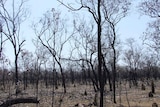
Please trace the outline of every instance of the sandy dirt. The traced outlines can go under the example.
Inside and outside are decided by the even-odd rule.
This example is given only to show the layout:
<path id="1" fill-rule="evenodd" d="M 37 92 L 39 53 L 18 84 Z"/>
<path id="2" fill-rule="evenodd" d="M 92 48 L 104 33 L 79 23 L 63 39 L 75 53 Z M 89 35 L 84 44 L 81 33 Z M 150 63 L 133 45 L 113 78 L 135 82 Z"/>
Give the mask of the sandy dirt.
<path id="1" fill-rule="evenodd" d="M 113 102 L 112 92 L 108 91 L 109 90 L 108 86 L 105 87 L 104 100 L 104 107 L 150 107 L 152 106 L 152 103 L 156 102 L 159 106 L 160 104 L 160 84 L 158 80 L 155 84 L 156 85 L 155 89 L 156 93 L 154 94 L 153 98 L 149 98 L 148 95 L 148 94 L 151 90 L 151 86 L 144 83 L 146 87 L 146 90 L 141 90 L 141 83 L 139 83 L 139 86 L 130 88 L 128 84 L 122 83 L 121 87 L 121 89 L 119 85 L 116 90 L 116 98 L 117 102 L 115 105 Z M 92 85 L 84 85 L 76 84 L 75 86 L 73 85 L 67 85 L 67 93 L 63 94 L 63 89 L 60 85 L 59 88 L 55 90 L 54 95 L 54 105 L 53 107 L 76 107 L 74 106 L 78 104 L 85 105 L 92 105 L 91 107 L 97 107 L 93 105 L 93 103 L 95 98 L 95 93 L 93 89 Z M 52 96 L 53 96 L 52 91 L 52 87 L 45 88 L 43 84 L 42 83 L 39 87 L 38 98 L 40 100 L 40 104 L 21 104 L 13 105 L 16 107 L 52 107 Z M 15 94 L 15 87 L 12 85 L 7 85 L 7 87 L 4 91 L 3 88 L 0 88 L 0 104 L 6 100 L 7 99 L 12 98 L 16 98 Z M 21 98 L 30 97 L 35 97 L 37 96 L 35 87 L 31 86 L 25 90 L 24 91 L 22 86 L 21 88 L 19 89 L 23 91 L 17 97 Z M 85 91 L 86 91 L 87 95 L 85 95 Z M 98 95 L 97 98 L 98 100 Z M 88 107 L 90 106 L 85 106 Z"/>

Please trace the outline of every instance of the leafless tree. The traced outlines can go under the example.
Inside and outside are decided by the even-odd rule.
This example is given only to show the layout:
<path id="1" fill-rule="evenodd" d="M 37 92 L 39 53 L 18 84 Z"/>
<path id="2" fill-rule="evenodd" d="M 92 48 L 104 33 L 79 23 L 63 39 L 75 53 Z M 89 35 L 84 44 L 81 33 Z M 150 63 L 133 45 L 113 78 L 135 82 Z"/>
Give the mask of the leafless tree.
<path id="1" fill-rule="evenodd" d="M 9 71 L 7 70 L 10 65 L 10 60 L 2 53 L 1 52 L 0 65 L 2 74 L 1 75 L 1 80 L 4 91 L 6 87 L 4 86 L 6 86 L 6 82 L 8 74 L 9 73 L 5 71 Z"/>
<path id="2" fill-rule="evenodd" d="M 3 56 L 4 52 L 3 53 L 4 44 L 8 39 L 3 37 L 3 24 L 2 23 L 4 22 L 0 21 L 0 57 L 4 57 Z M 1 17 L 0 19 L 1 21 Z M 2 59 L 3 59 L 4 58 L 2 58 Z"/>
<path id="3" fill-rule="evenodd" d="M 70 38 L 70 36 L 68 36 L 68 32 L 65 25 L 66 20 L 61 18 L 60 13 L 54 9 L 51 9 L 53 10 L 47 12 L 38 23 L 33 26 L 35 33 L 41 44 L 49 51 L 52 56 L 52 58 L 56 63 L 59 66 L 62 77 L 62 85 L 64 88 L 64 93 L 66 93 L 65 77 L 64 76 L 62 64 L 62 57 L 63 49 L 67 43 Z"/>
<path id="4" fill-rule="evenodd" d="M 159 20 L 160 16 L 160 8 L 159 10 L 160 5 L 160 1 L 158 0 L 144 0 L 144 1 L 140 3 L 139 8 L 140 11 L 142 15 L 144 15 L 148 16 L 153 19 L 150 23 L 149 21 L 148 27 L 144 33 L 143 38 L 142 37 L 144 44 L 145 44 L 149 46 L 151 48 L 155 50 L 158 54 L 158 58 L 159 58 L 160 46 L 160 18 Z"/>
<path id="5" fill-rule="evenodd" d="M 40 94 L 38 94 L 39 90 L 39 83 L 42 69 L 42 65 L 45 64 L 48 59 L 47 60 L 48 56 L 48 49 L 47 51 L 45 47 L 44 49 L 44 47 L 40 42 L 38 38 L 34 39 L 36 40 L 33 39 L 33 42 L 36 48 L 35 53 L 36 57 L 35 55 L 34 66 L 35 74 L 36 88 L 36 96 L 38 99 L 38 95 Z"/>
<path id="6" fill-rule="evenodd" d="M 119 22 L 120 19 L 125 16 L 126 11 L 127 13 L 129 2 L 127 0 L 113 1 L 115 2 L 111 1 L 97 0 L 98 1 L 90 0 L 92 1 L 79 0 L 78 4 L 79 6 L 78 8 L 74 8 L 74 6 L 68 5 L 60 0 L 58 0 L 60 3 L 68 8 L 73 11 L 78 11 L 82 9 L 87 9 L 88 11 L 91 15 L 94 20 L 96 25 L 97 25 L 97 30 L 96 28 L 97 34 L 97 47 L 98 65 L 98 78 L 100 89 L 100 107 L 103 107 L 103 99 L 104 85 L 104 79 L 103 77 L 104 73 L 102 69 L 102 42 L 103 34 L 105 30 L 104 25 L 105 22 L 108 22 L 109 25 L 107 26 L 110 26 L 113 32 L 112 34 L 113 36 L 113 40 L 112 38 L 111 44 L 114 54 L 113 62 L 115 62 L 116 58 L 115 55 L 116 57 L 115 47 L 114 49 L 116 36 L 114 29 L 115 31 L 115 27 L 114 27 L 116 23 L 114 22 Z M 116 66 L 115 68 L 115 64 L 113 64 L 114 72 L 115 72 Z M 119 12 L 121 13 L 121 12 L 125 14 L 119 14 Z M 113 73 L 115 77 L 115 75 L 116 73 Z M 118 15 L 115 14 L 118 13 Z M 115 99 L 114 102 L 116 102 Z M 122 12 L 121 10 L 122 8 Z M 113 17 L 114 16 L 116 17 Z"/>
<path id="7" fill-rule="evenodd" d="M 24 91 L 28 86 L 28 76 L 30 75 L 28 75 L 31 68 L 32 68 L 33 56 L 32 52 L 30 52 L 27 50 L 23 50 L 21 53 L 20 62 L 19 60 L 20 64 L 19 63 L 20 67 L 20 68 L 23 73 L 23 79 L 24 87 Z"/>
<path id="8" fill-rule="evenodd" d="M 24 5 L 26 1 L 22 0 L 18 1 L 14 0 L 8 1 L 10 0 L 1 0 L 0 3 L 0 20 L 3 22 L 1 26 L 2 26 L 1 31 L 5 38 L 6 37 L 8 39 L 13 47 L 14 51 L 15 59 L 14 64 L 15 62 L 15 84 L 17 87 L 18 77 L 18 57 L 21 51 L 24 44 L 25 40 L 21 40 L 20 38 L 21 34 L 20 36 L 20 31 L 21 23 L 25 20 L 27 16 L 27 12 L 25 8 L 24 9 Z"/>
<path id="9" fill-rule="evenodd" d="M 88 11 L 92 16 L 97 26 L 97 30 L 96 28 L 97 34 L 97 49 L 98 55 L 97 53 L 98 59 L 98 80 L 100 88 L 100 107 L 103 107 L 103 99 L 104 87 L 104 83 L 103 74 L 102 67 L 101 52 L 102 54 L 101 49 L 101 43 L 102 29 L 102 25 L 101 27 L 102 21 L 102 17 L 101 6 L 102 2 L 101 0 L 97 0 L 97 2 L 92 1 L 94 0 L 89 1 L 85 1 L 81 0 L 79 2 L 80 7 L 76 8 L 74 8 L 69 5 L 64 4 L 62 1 L 58 0 L 61 4 L 65 5 L 65 6 L 73 11 L 77 11 L 82 9 L 83 8 L 88 9 Z"/>
<path id="10" fill-rule="evenodd" d="M 129 72 L 130 76 L 129 74 L 129 81 L 131 82 L 131 80 L 133 81 L 134 85 L 137 85 L 137 75 L 136 77 L 137 72 L 141 65 L 142 59 L 143 57 L 142 50 L 138 44 L 137 44 L 133 38 L 130 38 L 126 40 L 127 48 L 124 53 L 124 60 L 127 65 Z M 131 87 L 131 83 L 130 84 Z"/>
<path id="11" fill-rule="evenodd" d="M 141 13 L 144 15 L 150 16 L 152 18 L 156 18 L 160 17 L 160 11 L 159 7 L 160 5 L 160 1 L 156 0 L 144 0 L 144 1 L 140 3 L 139 8 Z"/>
<path id="12" fill-rule="evenodd" d="M 72 54 L 74 53 L 78 54 L 78 58 L 76 58 L 73 56 L 72 55 L 72 59 L 78 59 L 77 61 L 82 62 L 81 66 L 83 70 L 84 73 L 88 73 L 88 75 L 92 81 L 95 92 L 97 92 L 99 89 L 98 76 L 95 68 L 97 67 L 97 58 L 96 53 L 97 55 L 96 39 L 95 34 L 96 36 L 95 27 L 93 21 L 88 21 L 90 22 L 85 21 L 85 20 L 78 17 L 74 19 L 74 27 L 77 33 L 73 37 L 73 41 L 75 41 L 74 46 L 75 47 L 73 51 L 72 50 Z M 73 61 L 75 60 L 71 60 Z M 94 76 L 91 76 L 92 75 Z"/>
<path id="13" fill-rule="evenodd" d="M 116 91 L 115 87 L 116 75 L 116 67 L 117 57 L 118 53 L 117 55 L 117 50 L 116 48 L 118 44 L 117 45 L 118 41 L 118 35 L 116 29 L 117 31 L 117 24 L 128 14 L 129 8 L 129 7 L 131 3 L 129 0 L 120 0 L 118 1 L 103 1 L 103 7 L 102 5 L 105 20 L 104 21 L 104 26 L 108 27 L 107 28 L 107 33 L 105 34 L 108 38 L 109 47 L 112 49 L 113 54 L 112 58 L 113 58 L 111 62 L 112 63 L 113 85 L 114 103 L 116 103 L 116 94 L 115 90 Z"/>

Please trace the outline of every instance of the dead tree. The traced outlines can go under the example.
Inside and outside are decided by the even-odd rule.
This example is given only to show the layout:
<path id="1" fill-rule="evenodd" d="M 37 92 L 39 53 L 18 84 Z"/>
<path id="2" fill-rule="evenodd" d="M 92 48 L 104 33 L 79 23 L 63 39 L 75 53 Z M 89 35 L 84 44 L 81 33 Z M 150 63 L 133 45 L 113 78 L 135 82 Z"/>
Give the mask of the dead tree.
<path id="1" fill-rule="evenodd" d="M 62 57 L 63 50 L 66 44 L 69 40 L 71 37 L 70 35 L 68 36 L 67 30 L 65 26 L 64 26 L 66 22 L 64 22 L 62 18 L 60 16 L 60 12 L 59 12 L 54 9 L 51 10 L 53 11 L 48 11 L 40 20 L 39 22 L 33 25 L 33 28 L 35 32 L 35 36 L 36 34 L 38 41 L 39 39 L 39 43 L 43 45 L 49 52 L 55 62 L 58 66 L 62 77 L 62 85 L 64 89 L 64 93 L 66 93 L 66 82 L 63 70 L 62 61 L 61 59 Z"/>
<path id="2" fill-rule="evenodd" d="M 24 0 L 20 0 L 18 1 L 12 0 L 11 3 L 11 8 L 7 8 L 9 7 L 9 5 L 5 5 L 9 2 L 11 1 L 8 0 L 1 0 L 0 3 L 0 17 L 2 21 L 3 19 L 3 28 L 1 28 L 1 33 L 2 33 L 4 37 L 6 37 L 11 44 L 11 47 L 12 45 L 14 51 L 13 51 L 15 58 L 14 62 L 15 66 L 15 84 L 17 87 L 18 79 L 18 61 L 19 55 L 22 50 L 22 48 L 24 44 L 25 40 L 20 40 L 20 30 L 22 22 L 26 19 L 27 13 L 26 9 L 24 7 L 25 2 Z M 12 9 L 11 11 L 9 10 Z"/>

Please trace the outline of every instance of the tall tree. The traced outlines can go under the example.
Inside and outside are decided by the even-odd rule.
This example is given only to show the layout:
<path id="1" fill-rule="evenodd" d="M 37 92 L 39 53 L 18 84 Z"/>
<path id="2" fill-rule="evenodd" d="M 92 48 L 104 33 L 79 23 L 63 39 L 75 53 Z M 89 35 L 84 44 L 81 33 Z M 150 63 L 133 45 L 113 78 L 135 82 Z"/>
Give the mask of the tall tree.
<path id="1" fill-rule="evenodd" d="M 115 0 L 114 2 L 112 1 L 103 1 L 102 5 L 103 9 L 102 12 L 103 10 L 105 20 L 104 21 L 104 26 L 107 27 L 107 28 L 102 31 L 106 31 L 108 32 L 104 35 L 106 35 L 108 39 L 108 44 L 109 42 L 108 46 L 112 49 L 112 52 L 113 54 L 111 63 L 112 67 L 112 72 L 113 76 L 112 74 L 113 80 L 113 89 L 114 103 L 116 103 L 116 91 L 115 87 L 116 83 L 115 85 L 116 77 L 116 70 L 117 54 L 118 56 L 117 52 L 117 49 L 116 49 L 118 41 L 117 37 L 118 35 L 116 31 L 117 29 L 117 25 L 128 13 L 129 8 L 130 4 L 131 4 L 129 0 Z"/>
<path id="2" fill-rule="evenodd" d="M 114 46 L 115 46 L 115 37 L 116 35 L 114 33 L 115 33 L 114 28 L 113 22 L 117 21 L 117 22 L 119 21 L 118 18 L 120 19 L 125 16 L 123 14 L 119 14 L 119 12 L 126 13 L 126 12 L 128 9 L 129 4 L 128 0 L 123 0 L 115 1 L 117 0 L 112 1 L 106 0 L 108 1 L 100 0 L 95 1 L 93 0 L 88 0 L 90 1 L 83 0 L 79 0 L 79 4 L 77 4 L 81 7 L 77 8 L 72 8 L 75 6 L 67 5 L 63 2 L 59 0 L 58 0 L 60 3 L 68 8 L 73 11 L 78 11 L 82 9 L 87 9 L 91 16 L 94 20 L 97 27 L 96 32 L 97 30 L 97 48 L 98 66 L 98 78 L 100 90 L 100 107 L 103 107 L 103 101 L 104 85 L 104 79 L 103 75 L 105 75 L 103 70 L 102 69 L 102 39 L 104 35 L 105 29 L 104 24 L 107 20 L 109 26 L 112 28 L 113 32 L 112 35 L 113 33 L 113 41 L 111 41 L 111 45 L 115 55 L 113 59 L 115 63 L 116 57 L 115 59 L 116 54 Z M 114 66 L 113 68 L 116 69 L 115 67 L 115 64 L 113 64 Z M 118 15 L 116 14 L 117 12 L 118 14 Z M 118 19 L 113 19 L 116 18 Z M 115 70 L 114 71 L 115 73 Z"/>
<path id="3" fill-rule="evenodd" d="M 68 41 L 70 38 L 70 36 L 68 34 L 65 24 L 63 24 L 67 21 L 65 19 L 61 19 L 60 14 L 60 12 L 59 12 L 54 9 L 51 10 L 53 11 L 48 11 L 42 18 L 38 23 L 33 26 L 34 28 L 35 33 L 37 37 L 38 38 L 40 43 L 49 51 L 52 56 L 52 58 L 56 63 L 59 67 L 62 77 L 62 85 L 64 88 L 64 93 L 66 93 L 65 77 L 64 76 L 62 64 L 62 55 L 63 49 L 65 45 Z"/>
<path id="4" fill-rule="evenodd" d="M 48 56 L 48 51 L 47 53 L 48 49 L 47 51 L 45 47 L 44 49 L 44 47 L 39 41 L 39 39 L 35 39 L 37 40 L 33 40 L 33 42 L 36 48 L 35 53 L 36 57 L 34 61 L 34 65 L 32 66 L 34 66 L 35 74 L 36 88 L 36 96 L 38 99 L 39 86 L 39 82 L 41 74 L 42 69 L 41 69 L 43 64 L 45 64 L 47 60 Z"/>
<path id="5" fill-rule="evenodd" d="M 101 23 L 102 25 L 102 18 L 101 13 L 102 15 L 101 8 L 101 0 L 97 0 L 97 2 L 92 0 L 90 1 L 86 1 L 80 0 L 80 7 L 76 9 L 72 7 L 69 4 L 68 6 L 62 2 L 63 1 L 58 0 L 61 4 L 65 5 L 65 6 L 73 11 L 77 11 L 82 9 L 83 8 L 88 9 L 89 12 L 92 16 L 97 26 L 97 30 L 96 28 L 97 34 L 97 48 L 98 64 L 98 78 L 100 89 L 100 107 L 103 107 L 103 99 L 104 87 L 104 83 L 103 74 L 102 67 L 101 52 L 102 54 L 101 49 L 101 40 L 102 28 Z"/>
<path id="6" fill-rule="evenodd" d="M 97 72 L 95 68 L 97 67 L 97 43 L 96 45 L 97 41 L 95 35 L 96 35 L 95 28 L 93 21 L 88 21 L 90 22 L 85 21 L 85 20 L 78 17 L 77 17 L 74 22 L 74 27 L 77 32 L 73 37 L 73 41 L 75 41 L 75 47 L 74 49 L 76 54 L 78 54 L 79 60 L 77 61 L 82 61 L 82 66 L 83 64 L 82 68 L 85 73 L 88 73 L 88 75 L 91 80 L 92 81 L 95 92 L 99 91 L 99 85 Z M 72 53 L 73 55 L 73 50 Z M 76 58 L 71 58 L 74 59 Z"/>
<path id="7" fill-rule="evenodd" d="M 15 59 L 14 61 L 15 65 L 15 84 L 17 87 L 18 77 L 18 57 L 21 51 L 24 44 L 25 40 L 21 40 L 20 37 L 21 36 L 20 33 L 21 23 L 25 20 L 27 16 L 27 12 L 25 8 L 24 9 L 24 5 L 26 1 L 22 0 L 17 0 L 19 1 L 13 0 L 12 1 L 6 0 L 1 0 L 0 3 L 0 21 L 1 19 L 3 23 L 2 24 L 2 32 L 4 36 L 8 39 L 13 47 L 14 51 Z"/>

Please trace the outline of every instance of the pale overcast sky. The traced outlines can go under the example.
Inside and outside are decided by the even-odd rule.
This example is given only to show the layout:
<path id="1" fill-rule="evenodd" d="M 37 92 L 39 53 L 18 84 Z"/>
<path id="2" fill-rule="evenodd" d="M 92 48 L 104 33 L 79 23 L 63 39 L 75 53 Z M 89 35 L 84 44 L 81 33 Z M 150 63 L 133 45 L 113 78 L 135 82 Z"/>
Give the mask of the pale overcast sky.
<path id="1" fill-rule="evenodd" d="M 61 5 L 55 0 L 46 0 L 48 1 L 40 0 L 29 0 L 27 3 L 27 7 L 28 7 L 30 12 L 30 16 L 23 25 L 21 29 L 23 33 L 22 33 L 24 37 L 21 37 L 26 39 L 26 40 L 24 48 L 25 48 L 34 52 L 34 46 L 32 42 L 32 39 L 35 38 L 32 28 L 31 29 L 32 22 L 37 22 L 47 10 L 51 10 L 52 8 L 59 9 L 61 10 L 63 14 L 67 14 L 67 9 Z M 119 24 L 118 29 L 118 33 L 120 34 L 120 38 L 124 41 L 127 38 L 132 37 L 137 39 L 138 40 L 139 38 L 145 30 L 150 19 L 148 17 L 144 16 L 140 16 L 139 12 L 138 14 L 138 9 L 133 6 L 132 6 L 131 10 L 128 16 L 122 20 Z M 13 46 L 12 48 L 10 45 L 7 45 L 7 48 L 5 50 L 9 58 L 13 59 L 14 54 L 10 54 L 13 53 L 12 50 Z M 69 15 L 66 16 L 69 17 Z"/>

